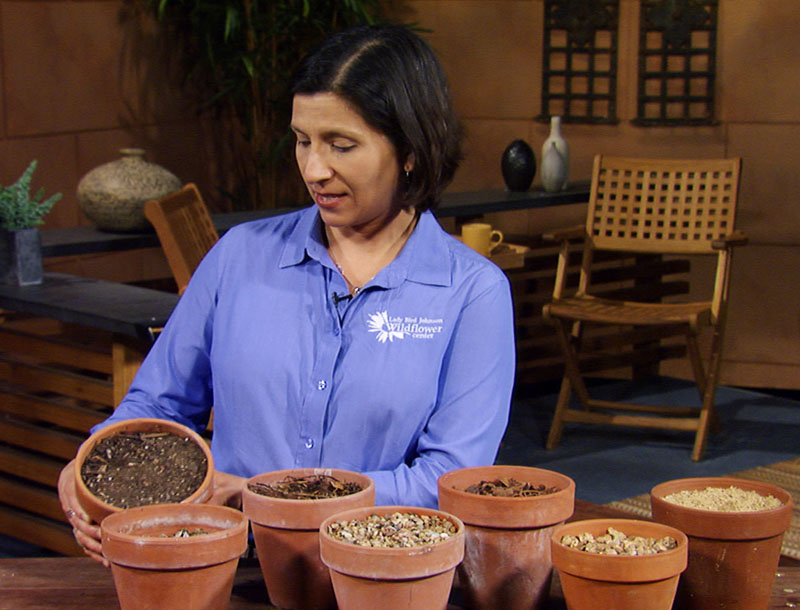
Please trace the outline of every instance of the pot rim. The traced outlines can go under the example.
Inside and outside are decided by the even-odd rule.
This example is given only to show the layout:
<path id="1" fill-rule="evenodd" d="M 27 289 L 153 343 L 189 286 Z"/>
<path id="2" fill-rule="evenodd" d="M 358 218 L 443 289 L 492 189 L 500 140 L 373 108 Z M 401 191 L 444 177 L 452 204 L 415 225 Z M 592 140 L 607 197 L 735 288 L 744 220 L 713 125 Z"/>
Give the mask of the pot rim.
<path id="1" fill-rule="evenodd" d="M 633 519 L 612 519 L 600 518 L 575 521 L 561 525 L 555 528 L 551 536 L 551 554 L 553 566 L 562 571 L 579 577 L 602 581 L 633 582 L 650 582 L 667 579 L 678 575 L 686 569 L 688 558 L 688 537 L 681 531 L 671 526 L 656 522 Z M 620 556 L 597 554 L 567 547 L 560 543 L 562 535 L 588 532 L 594 535 L 605 533 L 608 527 L 613 527 L 629 536 L 638 535 L 653 537 L 671 536 L 679 543 L 675 549 L 651 555 L 635 556 Z"/>
<path id="2" fill-rule="evenodd" d="M 104 557 L 114 564 L 137 568 L 162 569 L 183 569 L 223 563 L 240 556 L 247 548 L 248 521 L 241 511 L 225 506 L 202 504 L 173 503 L 137 507 L 116 512 L 105 518 L 100 525 Z M 208 526 L 218 530 L 203 535 L 183 538 L 165 537 L 142 534 L 149 529 L 191 527 L 194 526 Z M 135 524 L 140 524 L 135 533 L 130 533 Z"/>
<path id="3" fill-rule="evenodd" d="M 790 525 L 794 504 L 791 494 L 780 487 L 769 483 L 735 477 L 692 477 L 671 480 L 658 484 L 651 489 L 650 496 L 651 510 L 653 517 L 680 529 L 689 535 L 696 537 L 734 540 L 741 539 L 761 539 L 783 534 Z M 731 486 L 770 495 L 782 501 L 782 505 L 773 509 L 757 511 L 720 511 L 700 509 L 682 506 L 664 500 L 664 496 L 683 490 L 704 489 L 708 487 L 726 488 Z"/>
<path id="4" fill-rule="evenodd" d="M 351 509 L 332 515 L 323 521 L 319 529 L 321 560 L 329 569 L 355 577 L 382 580 L 403 580 L 433 576 L 454 569 L 463 560 L 465 541 L 465 524 L 456 516 L 443 510 L 421 507 L 398 505 L 385 505 Z M 456 534 L 441 542 L 422 546 L 402 548 L 369 547 L 352 544 L 335 539 L 327 533 L 328 526 L 335 521 L 346 521 L 365 518 L 372 514 L 387 515 L 396 512 L 440 516 L 452 522 L 456 527 Z"/>
<path id="5" fill-rule="evenodd" d="M 509 529 L 544 527 L 563 522 L 573 514 L 576 484 L 573 479 L 556 471 L 534 467 L 513 465 L 488 465 L 462 468 L 450 471 L 440 476 L 437 483 L 440 508 L 456 515 L 469 525 Z M 562 488 L 553 494 L 528 497 L 501 497 L 473 494 L 455 486 L 465 486 L 486 477 L 495 478 L 506 476 L 525 479 L 531 483 L 542 483 L 541 479 L 549 479 L 548 483 Z"/>
<path id="6" fill-rule="evenodd" d="M 213 457 L 208 443 L 196 432 L 187 426 L 171 420 L 156 418 L 133 418 L 110 424 L 96 431 L 81 444 L 75 457 L 74 472 L 74 479 L 77 497 L 82 507 L 96 523 L 100 523 L 106 516 L 126 509 L 109 504 L 91 492 L 84 482 L 81 475 L 82 465 L 91 451 L 97 443 L 106 438 L 128 430 L 138 431 L 144 429 L 159 429 L 163 428 L 167 431 L 189 439 L 201 448 L 207 460 L 207 468 L 205 477 L 196 491 L 182 500 L 181 503 L 199 503 L 207 501 L 213 493 L 213 478 L 214 466 Z"/>
<path id="7" fill-rule="evenodd" d="M 253 522 L 263 526 L 284 529 L 318 530 L 323 520 L 337 512 L 364 506 L 375 506 L 375 485 L 371 477 L 362 473 L 343 469 L 310 467 L 278 470 L 261 473 L 248 479 L 242 490 L 242 509 L 246 516 Z M 363 488 L 356 493 L 344 496 L 306 500 L 270 497 L 253 492 L 248 488 L 249 484 L 257 482 L 272 482 L 281 480 L 289 476 L 306 476 L 316 474 L 333 476 L 338 479 L 358 483 Z"/>

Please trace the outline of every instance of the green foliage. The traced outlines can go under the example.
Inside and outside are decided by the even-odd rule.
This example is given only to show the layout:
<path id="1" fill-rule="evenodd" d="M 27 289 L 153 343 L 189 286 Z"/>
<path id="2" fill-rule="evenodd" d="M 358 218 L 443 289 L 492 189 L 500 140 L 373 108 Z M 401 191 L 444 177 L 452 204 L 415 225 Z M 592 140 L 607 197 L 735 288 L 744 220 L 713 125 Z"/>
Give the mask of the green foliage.
<path id="1" fill-rule="evenodd" d="M 138 0 L 143 3 L 147 12 L 164 26 L 167 40 L 182 60 L 182 73 L 187 89 L 203 96 L 202 105 L 219 111 L 220 116 L 234 116 L 245 143 L 237 166 L 244 175 L 250 207 L 268 207 L 287 204 L 276 200 L 281 195 L 277 184 L 295 175 L 288 131 L 291 105 L 287 90 L 291 75 L 302 57 L 332 32 L 355 25 L 380 22 L 381 0 Z"/>
<path id="2" fill-rule="evenodd" d="M 7 187 L 0 185 L 0 227 L 11 231 L 31 228 L 43 224 L 43 218 L 61 197 L 61 193 L 55 194 L 42 202 L 44 191 L 41 187 L 34 196 L 30 196 L 31 181 L 38 162 L 34 159 L 25 171 L 15 183 Z"/>

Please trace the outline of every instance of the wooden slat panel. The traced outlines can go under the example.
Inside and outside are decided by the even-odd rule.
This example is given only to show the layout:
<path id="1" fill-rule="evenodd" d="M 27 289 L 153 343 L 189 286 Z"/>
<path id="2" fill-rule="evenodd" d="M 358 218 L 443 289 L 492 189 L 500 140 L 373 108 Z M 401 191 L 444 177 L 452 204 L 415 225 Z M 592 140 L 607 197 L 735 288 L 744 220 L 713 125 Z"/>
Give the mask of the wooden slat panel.
<path id="1" fill-rule="evenodd" d="M 20 539 L 65 555 L 78 556 L 83 556 L 82 550 L 77 544 L 72 534 L 71 528 L 65 525 L 32 516 L 0 506 L 0 533 Z"/>
<path id="2" fill-rule="evenodd" d="M 50 430 L 13 419 L 7 416 L 0 419 L 0 441 L 9 445 L 68 460 L 75 456 L 83 438 L 61 432 L 57 430 Z"/>
<path id="3" fill-rule="evenodd" d="M 56 487 L 59 475 L 66 462 L 17 450 L 0 444 L 0 471 L 45 485 Z"/>
<path id="4" fill-rule="evenodd" d="M 39 398 L 20 393 L 2 393 L 0 397 L 0 412 L 29 418 L 52 424 L 88 435 L 90 428 L 104 420 L 109 415 L 105 412 L 83 407 L 64 404 L 53 400 Z"/>
<path id="5" fill-rule="evenodd" d="M 108 374 L 112 374 L 112 364 L 110 354 L 90 347 L 73 345 L 52 339 L 40 337 L 33 334 L 23 333 L 0 326 L 0 341 L 3 351 L 18 353 L 36 357 L 45 362 L 57 362 L 68 365 Z"/>
<path id="6" fill-rule="evenodd" d="M 52 392 L 99 403 L 113 407 L 113 400 L 112 383 L 110 379 L 101 379 L 79 374 L 69 371 L 54 369 L 48 367 L 28 364 L 12 360 L 8 357 L 0 356 L 0 379 L 26 386 L 37 392 Z"/>
<path id="7" fill-rule="evenodd" d="M 45 489 L 17 480 L 13 480 L 0 475 L 0 497 L 5 504 L 48 518 L 66 523 L 66 518 L 63 513 L 56 491 L 52 489 Z"/>

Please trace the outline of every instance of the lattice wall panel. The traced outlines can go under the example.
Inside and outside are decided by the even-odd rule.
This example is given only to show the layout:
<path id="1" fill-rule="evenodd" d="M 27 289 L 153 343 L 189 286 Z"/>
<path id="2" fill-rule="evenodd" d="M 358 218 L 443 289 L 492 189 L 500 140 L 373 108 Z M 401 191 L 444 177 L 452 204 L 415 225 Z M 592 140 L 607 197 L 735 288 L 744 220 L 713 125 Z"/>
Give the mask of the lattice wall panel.
<path id="1" fill-rule="evenodd" d="M 641 0 L 638 91 L 637 124 L 646 126 L 669 125 L 692 125 L 711 124 L 715 122 L 715 67 L 718 0 Z"/>
<path id="2" fill-rule="evenodd" d="M 554 115 L 561 115 L 565 122 L 586 123 L 616 123 L 617 53 L 617 35 L 619 15 L 619 0 L 545 0 L 544 50 L 542 84 L 542 113 L 539 118 L 545 120 Z"/>

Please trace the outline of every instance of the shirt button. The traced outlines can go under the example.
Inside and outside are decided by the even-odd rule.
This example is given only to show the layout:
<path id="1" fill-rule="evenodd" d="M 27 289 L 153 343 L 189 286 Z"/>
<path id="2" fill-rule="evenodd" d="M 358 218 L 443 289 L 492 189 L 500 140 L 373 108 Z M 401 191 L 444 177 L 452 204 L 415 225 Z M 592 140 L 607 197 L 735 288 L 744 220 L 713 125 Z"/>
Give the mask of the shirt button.
<path id="1" fill-rule="evenodd" d="M 318 390 L 324 390 L 327 386 L 327 382 L 324 380 L 319 380 L 318 383 L 317 388 L 318 386 Z"/>
<path id="2" fill-rule="evenodd" d="M 308 449 L 312 449 L 314 446 L 314 440 L 311 438 L 307 438 L 304 443 L 306 448 Z"/>

